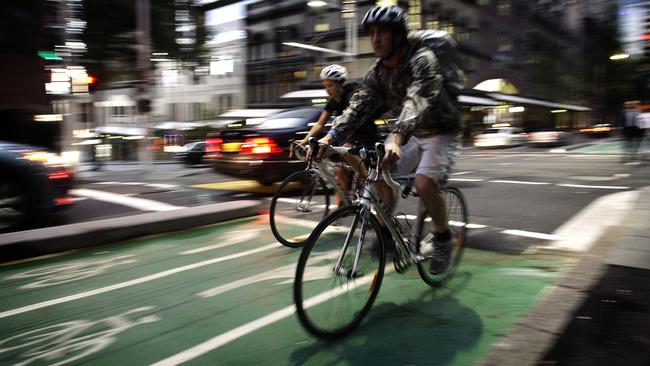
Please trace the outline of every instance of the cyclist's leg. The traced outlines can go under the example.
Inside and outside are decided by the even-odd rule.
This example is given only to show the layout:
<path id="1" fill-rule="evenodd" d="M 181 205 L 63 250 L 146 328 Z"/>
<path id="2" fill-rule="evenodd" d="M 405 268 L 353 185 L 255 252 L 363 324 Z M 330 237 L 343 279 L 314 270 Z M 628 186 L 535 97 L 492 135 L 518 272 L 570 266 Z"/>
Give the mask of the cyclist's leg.
<path id="1" fill-rule="evenodd" d="M 405 175 L 415 172 L 421 157 L 421 152 L 419 147 L 415 141 L 415 137 L 411 137 L 407 143 L 401 146 L 400 153 L 400 159 L 395 164 L 395 165 L 391 170 L 392 175 Z M 395 193 L 388 185 L 383 182 L 380 182 L 374 185 L 385 206 L 392 213 L 397 201 L 396 191 Z M 386 142 L 387 143 L 391 137 L 387 137 Z"/>
<path id="2" fill-rule="evenodd" d="M 441 186 L 447 179 L 450 169 L 454 165 L 457 153 L 456 143 L 457 137 L 454 135 L 435 135 L 430 137 L 422 138 L 413 137 L 414 142 L 418 144 L 422 152 L 416 172 L 415 187 L 426 210 L 435 222 L 435 228 L 438 233 L 445 233 L 448 229 L 447 210 L 443 195 Z"/>

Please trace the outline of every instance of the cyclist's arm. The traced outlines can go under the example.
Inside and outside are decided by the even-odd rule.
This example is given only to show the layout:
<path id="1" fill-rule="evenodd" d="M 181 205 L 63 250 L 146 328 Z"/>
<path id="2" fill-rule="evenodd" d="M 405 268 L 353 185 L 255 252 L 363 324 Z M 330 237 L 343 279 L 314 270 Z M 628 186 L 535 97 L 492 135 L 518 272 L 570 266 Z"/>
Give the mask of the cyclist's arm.
<path id="1" fill-rule="evenodd" d="M 318 134 L 322 129 L 325 124 L 325 123 L 329 118 L 331 115 L 330 111 L 326 110 L 323 110 L 320 116 L 318 121 L 314 124 L 308 132 L 306 136 L 299 142 L 301 145 L 305 145 L 310 137 L 312 137 Z"/>
<path id="2" fill-rule="evenodd" d="M 443 79 L 441 74 L 436 71 L 439 69 L 438 62 L 432 51 L 423 48 L 416 53 L 408 64 L 413 76 L 413 81 L 407 88 L 406 95 L 404 99 L 402 110 L 393 130 L 400 133 L 403 137 L 409 137 L 424 118 L 429 117 L 427 114 L 431 114 L 431 110 L 437 105 L 438 97 L 443 86 Z"/>

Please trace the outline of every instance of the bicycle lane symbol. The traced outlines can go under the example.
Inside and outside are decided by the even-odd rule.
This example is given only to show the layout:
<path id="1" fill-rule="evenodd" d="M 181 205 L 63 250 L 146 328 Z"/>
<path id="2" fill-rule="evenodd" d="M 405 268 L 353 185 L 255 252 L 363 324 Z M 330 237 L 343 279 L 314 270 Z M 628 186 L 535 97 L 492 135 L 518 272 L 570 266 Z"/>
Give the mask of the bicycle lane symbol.
<path id="1" fill-rule="evenodd" d="M 26 365 L 40 360 L 54 366 L 67 364 L 103 350 L 117 340 L 117 335 L 129 329 L 142 324 L 152 323 L 161 320 L 157 315 L 146 315 L 132 321 L 128 316 L 152 310 L 154 306 L 146 306 L 133 309 L 120 314 L 95 321 L 83 320 L 76 320 L 57 324 L 22 333 L 0 341 L 0 355 L 12 352 L 23 352 L 16 355 L 17 361 L 14 365 L 19 366 Z"/>
<path id="2" fill-rule="evenodd" d="M 85 260 L 69 263 L 60 264 L 43 268 L 33 270 L 17 274 L 6 277 L 5 280 L 16 280 L 34 278 L 38 278 L 37 280 L 28 284 L 18 287 L 21 289 L 41 288 L 66 283 L 80 280 L 98 275 L 113 267 L 136 262 L 136 259 L 132 259 L 133 255 L 125 255 L 98 260 Z"/>

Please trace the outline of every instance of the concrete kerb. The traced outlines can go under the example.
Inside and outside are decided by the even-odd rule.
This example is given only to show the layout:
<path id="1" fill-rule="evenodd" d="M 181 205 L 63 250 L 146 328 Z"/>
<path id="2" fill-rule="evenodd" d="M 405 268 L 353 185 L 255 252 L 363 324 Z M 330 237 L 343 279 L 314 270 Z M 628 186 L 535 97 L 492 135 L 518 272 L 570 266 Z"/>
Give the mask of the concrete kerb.
<path id="1" fill-rule="evenodd" d="M 115 218 L 17 232 L 0 235 L 0 263 L 21 259 L 94 246 L 102 245 L 148 235 L 163 233 L 212 224 L 238 218 L 250 216 L 260 213 L 263 203 L 255 200 L 239 200 L 160 212 L 155 212 Z"/>
<path id="2" fill-rule="evenodd" d="M 622 243 L 631 233 L 650 222 L 650 210 L 646 201 L 650 201 L 650 187 L 645 187 L 639 196 L 635 208 L 627 214 L 623 224 L 608 229 L 597 242 L 559 282 L 541 295 L 539 301 L 528 314 L 509 331 L 506 336 L 493 345 L 491 349 L 477 364 L 483 366 L 515 366 L 536 365 L 539 361 L 551 348 L 569 324 L 573 315 L 602 277 L 607 269 L 607 259 Z"/>

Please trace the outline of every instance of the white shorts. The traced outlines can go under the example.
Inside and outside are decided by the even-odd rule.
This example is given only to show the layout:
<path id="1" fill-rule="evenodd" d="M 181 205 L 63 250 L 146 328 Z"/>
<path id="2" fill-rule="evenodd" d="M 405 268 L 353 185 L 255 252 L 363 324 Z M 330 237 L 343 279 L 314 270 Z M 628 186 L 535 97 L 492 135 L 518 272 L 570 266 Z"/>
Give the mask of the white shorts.
<path id="1" fill-rule="evenodd" d="M 455 163 L 459 149 L 458 142 L 458 138 L 456 134 L 449 135 L 437 135 L 422 138 L 411 136 L 406 144 L 401 146 L 401 152 L 400 159 L 396 162 L 396 166 L 391 170 L 392 174 L 403 175 L 415 173 L 427 176 L 437 182 L 446 181 L 451 169 Z"/>

